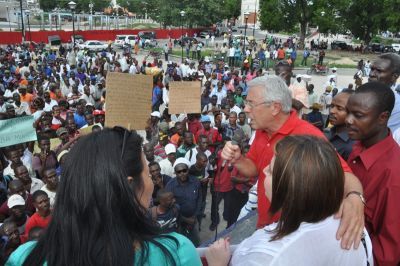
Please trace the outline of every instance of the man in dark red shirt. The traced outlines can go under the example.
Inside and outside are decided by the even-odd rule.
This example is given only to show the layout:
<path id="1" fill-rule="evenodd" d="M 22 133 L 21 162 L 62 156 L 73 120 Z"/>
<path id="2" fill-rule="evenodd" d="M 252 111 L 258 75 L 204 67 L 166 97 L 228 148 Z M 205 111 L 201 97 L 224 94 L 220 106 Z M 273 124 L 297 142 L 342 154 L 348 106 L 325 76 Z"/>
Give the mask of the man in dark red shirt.
<path id="1" fill-rule="evenodd" d="M 252 80 L 249 84 L 249 91 L 244 110 L 252 121 L 248 124 L 257 131 L 249 152 L 246 156 L 242 156 L 239 146 L 227 141 L 222 153 L 222 158 L 229 161 L 235 166 L 242 175 L 247 177 L 258 176 L 258 218 L 257 227 L 260 228 L 277 220 L 278 217 L 272 217 L 268 214 L 270 203 L 266 197 L 265 192 L 264 183 L 265 175 L 263 171 L 266 166 L 268 166 L 274 154 L 274 147 L 277 142 L 286 136 L 291 135 L 313 135 L 324 138 L 322 132 L 307 122 L 298 118 L 296 112 L 291 110 L 292 100 L 288 87 L 282 79 L 276 76 L 265 76 Z M 362 202 L 357 195 L 351 194 L 344 199 L 340 210 L 336 215 L 341 218 L 341 224 L 336 235 L 337 239 L 342 239 L 341 246 L 344 248 L 350 249 L 353 242 L 357 248 L 361 239 L 361 234 L 364 228 L 364 207 Z M 356 191 L 362 194 L 362 187 L 359 181 L 351 172 L 345 161 L 341 160 L 345 173 L 345 193 L 347 194 L 352 191 Z"/>
<path id="2" fill-rule="evenodd" d="M 400 265 L 400 213 L 398 206 L 400 199 L 400 148 L 393 138 L 388 127 L 388 121 L 394 106 L 395 98 L 393 91 L 386 84 L 375 82 L 369 82 L 359 87 L 354 95 L 350 97 L 347 104 L 348 114 L 346 120 L 350 139 L 357 140 L 349 157 L 348 162 L 354 173 L 360 180 L 363 186 L 366 201 L 365 214 L 365 223 L 372 242 L 375 265 Z"/>
<path id="3" fill-rule="evenodd" d="M 231 181 L 231 177 L 237 176 L 237 169 L 231 165 L 221 158 L 222 151 L 219 151 L 217 157 L 216 172 L 215 176 L 211 182 L 211 187 L 210 189 L 212 197 L 211 210 L 211 224 L 209 228 L 212 232 L 215 230 L 220 221 L 219 210 L 219 205 L 223 199 L 224 201 L 224 207 L 223 216 L 224 220 L 228 221 L 228 215 L 227 211 L 229 203 L 227 199 L 229 191 L 233 190 L 233 185 Z"/>

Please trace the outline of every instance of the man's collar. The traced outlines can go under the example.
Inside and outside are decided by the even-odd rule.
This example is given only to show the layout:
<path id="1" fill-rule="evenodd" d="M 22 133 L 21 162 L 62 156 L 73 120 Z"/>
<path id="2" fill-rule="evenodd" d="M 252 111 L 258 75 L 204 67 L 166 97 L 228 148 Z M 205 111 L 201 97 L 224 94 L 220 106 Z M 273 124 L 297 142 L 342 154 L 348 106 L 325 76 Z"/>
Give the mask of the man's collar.
<path id="1" fill-rule="evenodd" d="M 367 170 L 380 158 L 389 150 L 395 145 L 397 145 L 397 144 L 394 140 L 391 133 L 389 132 L 388 136 L 384 139 L 368 148 L 367 149 L 359 142 L 356 143 L 353 148 L 354 149 L 356 153 L 356 157 L 359 157 Z"/>

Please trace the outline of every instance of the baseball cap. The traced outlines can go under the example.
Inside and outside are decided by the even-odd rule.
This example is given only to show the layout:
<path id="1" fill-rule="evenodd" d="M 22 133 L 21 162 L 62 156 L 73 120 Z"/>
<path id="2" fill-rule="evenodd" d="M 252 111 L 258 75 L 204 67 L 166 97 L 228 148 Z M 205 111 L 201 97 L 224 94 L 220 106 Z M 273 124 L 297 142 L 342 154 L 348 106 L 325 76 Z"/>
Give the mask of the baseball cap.
<path id="1" fill-rule="evenodd" d="M 165 147 L 165 151 L 167 155 L 172 153 L 176 153 L 176 147 L 172 144 L 167 144 Z"/>
<path id="2" fill-rule="evenodd" d="M 211 120 L 209 116 L 207 115 L 202 115 L 201 117 L 201 121 L 202 123 L 207 122 L 211 122 Z"/>
<path id="3" fill-rule="evenodd" d="M 185 164 L 188 168 L 190 164 L 190 162 L 185 158 L 181 157 L 177 159 L 176 160 L 173 166 L 174 169 L 177 165 L 181 164 Z"/>
<path id="4" fill-rule="evenodd" d="M 159 111 L 155 111 L 150 114 L 151 116 L 161 118 L 161 115 Z"/>
<path id="5" fill-rule="evenodd" d="M 7 205 L 9 209 L 10 209 L 16 206 L 23 206 L 25 205 L 25 201 L 22 196 L 18 194 L 13 194 L 15 195 L 10 196 L 7 202 Z"/>
<path id="6" fill-rule="evenodd" d="M 56 133 L 58 137 L 65 133 L 68 133 L 68 130 L 66 129 L 67 128 L 61 127 L 57 129 Z"/>

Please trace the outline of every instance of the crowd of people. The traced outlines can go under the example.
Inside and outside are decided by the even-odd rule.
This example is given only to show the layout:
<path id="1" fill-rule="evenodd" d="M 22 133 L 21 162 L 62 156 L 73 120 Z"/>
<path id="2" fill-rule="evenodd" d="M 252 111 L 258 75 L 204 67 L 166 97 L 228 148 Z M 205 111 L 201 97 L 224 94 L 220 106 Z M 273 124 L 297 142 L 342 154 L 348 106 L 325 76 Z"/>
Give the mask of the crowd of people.
<path id="1" fill-rule="evenodd" d="M 99 265 L 201 265 L 195 248 L 201 244 L 199 230 L 216 230 L 219 225 L 227 229 L 247 213 L 256 209 L 258 214 L 257 229 L 253 236 L 243 241 L 231 255 L 228 239 L 218 240 L 205 252 L 209 265 L 241 265 L 250 261 L 257 265 L 280 263 L 287 264 L 295 258 L 298 264 L 357 264 L 397 265 L 400 261 L 400 213 L 394 210 L 399 198 L 400 178 L 399 159 L 400 119 L 400 91 L 396 83 L 400 73 L 400 56 L 393 54 L 383 54 L 370 64 L 369 82 L 356 87 L 338 88 L 336 70 L 329 76 L 323 95 L 316 95 L 314 87 L 301 76 L 293 77 L 293 60 L 285 55 L 274 65 L 274 73 L 264 72 L 270 65 L 249 63 L 245 66 L 237 63 L 230 53 L 214 62 L 205 56 L 196 62 L 187 59 L 180 64 L 158 60 L 149 61 L 147 55 L 141 63 L 129 53 L 120 54 L 110 48 L 97 53 L 75 48 L 46 51 L 41 46 L 10 45 L 0 50 L 0 120 L 33 115 L 38 142 L 21 143 L 1 148 L 0 182 L 1 260 L 9 265 L 42 265 L 45 261 L 49 264 L 74 265 L 92 264 Z M 105 128 L 106 106 L 106 77 L 108 72 L 122 72 L 133 75 L 153 74 L 152 109 L 144 132 L 131 131 L 121 127 Z M 170 83 L 183 80 L 201 80 L 201 114 L 172 114 L 168 112 Z M 252 48 L 265 52 L 271 45 L 264 42 Z M 204 211 L 208 205 L 211 210 L 209 218 Z M 221 219 L 219 206 L 224 200 Z"/>

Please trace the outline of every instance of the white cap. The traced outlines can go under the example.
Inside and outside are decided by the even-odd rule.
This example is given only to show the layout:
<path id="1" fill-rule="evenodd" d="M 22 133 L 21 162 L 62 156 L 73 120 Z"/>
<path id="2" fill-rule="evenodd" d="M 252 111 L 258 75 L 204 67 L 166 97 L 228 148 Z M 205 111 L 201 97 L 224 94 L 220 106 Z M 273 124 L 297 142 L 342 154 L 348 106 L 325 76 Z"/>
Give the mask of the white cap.
<path id="1" fill-rule="evenodd" d="M 151 113 L 151 117 L 152 116 L 156 117 L 161 118 L 161 115 L 159 111 L 155 111 Z"/>
<path id="2" fill-rule="evenodd" d="M 182 157 L 181 157 L 177 159 L 176 160 L 173 166 L 174 169 L 177 165 L 181 164 L 185 164 L 188 168 L 190 164 L 190 163 L 186 158 Z"/>
<path id="3" fill-rule="evenodd" d="M 302 75 L 301 74 L 297 74 L 296 76 L 296 80 L 298 78 L 302 78 Z"/>
<path id="4" fill-rule="evenodd" d="M 171 144 L 167 144 L 165 147 L 165 151 L 167 155 L 172 153 L 176 153 L 176 149 L 175 145 Z"/>
<path id="5" fill-rule="evenodd" d="M 11 196 L 10 196 L 7 202 L 7 205 L 9 209 L 10 209 L 16 206 L 25 206 L 25 201 L 22 196 L 19 195 L 19 194 L 15 194 Z"/>
<path id="6" fill-rule="evenodd" d="M 207 63 L 210 62 L 209 58 L 207 56 L 205 59 L 205 63 L 206 61 Z"/>
<path id="7" fill-rule="evenodd" d="M 337 71 L 337 69 L 338 68 L 334 67 L 333 66 L 332 71 Z"/>

